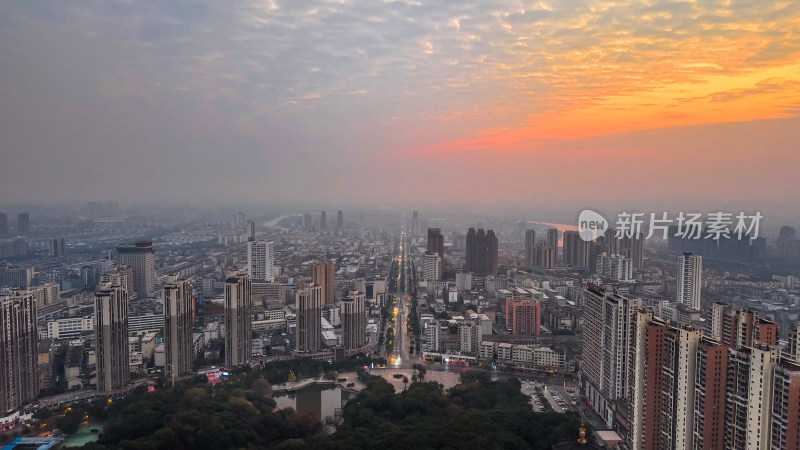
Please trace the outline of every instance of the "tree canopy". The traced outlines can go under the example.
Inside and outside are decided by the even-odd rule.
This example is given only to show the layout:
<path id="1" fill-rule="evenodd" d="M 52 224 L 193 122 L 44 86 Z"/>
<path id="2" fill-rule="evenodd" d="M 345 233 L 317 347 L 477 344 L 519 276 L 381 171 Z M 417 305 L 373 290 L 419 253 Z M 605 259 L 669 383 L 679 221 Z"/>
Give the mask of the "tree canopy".
<path id="1" fill-rule="evenodd" d="M 344 421 L 333 435 L 324 435 L 322 424 L 309 414 L 298 414 L 291 408 L 277 410 L 267 375 L 274 372 L 269 369 L 245 369 L 232 375 L 230 380 L 213 386 L 196 379 L 179 384 L 175 388 L 148 392 L 139 391 L 108 405 L 102 415 L 108 418 L 99 442 L 88 444 L 85 448 L 99 450 L 115 448 L 128 449 L 324 448 L 344 449 L 363 448 L 518 448 L 547 449 L 560 440 L 577 436 L 580 422 L 576 415 L 533 412 L 525 396 L 521 394 L 519 381 L 512 379 L 490 381 L 466 378 L 460 385 L 446 391 L 434 381 L 412 383 L 402 393 L 397 393 L 391 384 L 379 377 L 362 376 L 368 386 L 343 408 Z M 322 364 L 313 370 L 333 369 Z M 305 363 L 292 367 L 311 367 Z"/>
<path id="2" fill-rule="evenodd" d="M 416 382 L 401 394 L 396 394 L 392 385 L 381 378 L 371 378 L 367 388 L 344 407 L 344 423 L 333 436 L 307 438 L 306 442 L 310 448 L 350 449 L 355 448 L 516 448 L 549 449 L 558 441 L 578 435 L 580 420 L 576 415 L 533 412 L 525 396 L 521 394 L 519 382 L 514 379 L 484 382 L 478 381 L 459 385 L 444 393 L 437 382 Z"/>

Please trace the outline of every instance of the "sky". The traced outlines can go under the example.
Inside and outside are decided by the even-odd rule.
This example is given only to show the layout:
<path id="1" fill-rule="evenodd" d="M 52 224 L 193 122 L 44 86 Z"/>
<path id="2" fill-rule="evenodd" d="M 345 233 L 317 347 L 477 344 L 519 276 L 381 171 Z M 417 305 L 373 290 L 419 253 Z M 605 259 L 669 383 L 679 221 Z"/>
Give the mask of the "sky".
<path id="1" fill-rule="evenodd" d="M 492 206 L 526 210 L 593 207 L 665 209 L 711 208 L 762 209 L 791 217 L 800 207 L 800 2 L 764 0 L 661 1 L 607 0 L 532 1 L 424 0 L 247 1 L 199 2 L 59 2 L 3 1 L 0 10 L 0 203 L 104 200 L 156 202 L 365 205 L 408 205 L 424 207 Z"/>

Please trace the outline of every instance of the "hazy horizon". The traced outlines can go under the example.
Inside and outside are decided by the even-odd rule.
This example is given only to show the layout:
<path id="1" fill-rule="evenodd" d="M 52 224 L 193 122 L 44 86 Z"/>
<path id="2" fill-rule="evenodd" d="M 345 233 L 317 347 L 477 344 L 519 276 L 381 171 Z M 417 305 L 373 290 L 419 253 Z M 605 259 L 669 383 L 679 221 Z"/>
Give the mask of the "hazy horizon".
<path id="1" fill-rule="evenodd" d="M 9 224 L 16 226 L 16 213 L 28 212 L 36 222 L 40 211 L 47 218 L 51 219 L 65 212 L 67 217 L 112 217 L 120 214 L 145 215 L 167 213 L 189 214 L 189 216 L 228 219 L 230 215 L 242 212 L 250 219 L 270 221 L 277 217 L 290 216 L 298 217 L 308 213 L 316 220 L 319 216 L 320 211 L 327 211 L 329 221 L 336 217 L 336 211 L 343 210 L 346 223 L 358 223 L 361 216 L 374 219 L 376 215 L 403 219 L 410 225 L 412 211 L 418 211 L 420 217 L 431 227 L 445 226 L 448 230 L 460 226 L 493 227 L 485 222 L 510 224 L 523 221 L 542 224 L 552 223 L 572 227 L 578 223 L 578 214 L 585 209 L 597 211 L 613 224 L 621 212 L 644 213 L 644 224 L 649 223 L 651 213 L 659 215 L 665 211 L 670 219 L 675 220 L 680 212 L 694 212 L 704 214 L 716 212 L 729 212 L 735 217 L 740 211 L 749 214 L 762 213 L 759 234 L 773 240 L 782 226 L 800 227 L 800 222 L 793 213 L 746 204 L 730 203 L 713 204 L 706 207 L 682 208 L 682 204 L 674 204 L 669 207 L 657 208 L 653 205 L 619 202 L 600 206 L 596 205 L 539 207 L 525 205 L 467 208 L 462 205 L 431 206 L 421 205 L 374 205 L 337 203 L 333 204 L 254 204 L 229 202 L 225 203 L 133 203 L 117 202 L 117 209 L 107 209 L 91 212 L 86 209 L 87 203 L 47 203 L 0 205 L 0 212 L 10 213 Z"/>

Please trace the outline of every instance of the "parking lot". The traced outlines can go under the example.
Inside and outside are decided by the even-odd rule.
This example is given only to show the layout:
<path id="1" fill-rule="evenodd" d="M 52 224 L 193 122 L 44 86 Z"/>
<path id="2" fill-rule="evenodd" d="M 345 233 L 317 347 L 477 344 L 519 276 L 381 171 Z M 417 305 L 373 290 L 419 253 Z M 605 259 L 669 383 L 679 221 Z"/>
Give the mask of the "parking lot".
<path id="1" fill-rule="evenodd" d="M 528 398 L 534 411 L 541 412 L 543 411 L 543 407 L 541 404 L 537 395 L 535 395 L 534 382 L 527 382 L 523 381 L 521 386 L 521 390 L 524 395 Z"/>
<path id="2" fill-rule="evenodd" d="M 578 414 L 584 420 L 596 427 L 605 428 L 599 415 L 593 410 L 586 405 L 585 401 L 581 398 L 577 384 L 570 384 L 554 382 L 549 384 L 543 381 L 531 380 L 521 380 L 521 392 L 528 398 L 534 411 L 543 412 L 544 407 L 536 394 L 536 387 L 540 390 L 542 396 L 550 405 L 555 412 L 563 413 L 572 411 Z"/>
<path id="3" fill-rule="evenodd" d="M 544 397 L 544 401 L 548 402 L 555 412 L 566 412 L 571 410 L 578 411 L 576 399 L 571 397 L 565 390 L 559 390 L 557 386 L 544 384 L 543 382 L 535 381 L 522 381 L 521 389 L 523 394 L 530 398 L 531 405 L 535 411 L 544 411 L 544 407 L 541 402 L 540 395 L 536 395 L 536 389 L 538 388 L 542 397 Z"/>

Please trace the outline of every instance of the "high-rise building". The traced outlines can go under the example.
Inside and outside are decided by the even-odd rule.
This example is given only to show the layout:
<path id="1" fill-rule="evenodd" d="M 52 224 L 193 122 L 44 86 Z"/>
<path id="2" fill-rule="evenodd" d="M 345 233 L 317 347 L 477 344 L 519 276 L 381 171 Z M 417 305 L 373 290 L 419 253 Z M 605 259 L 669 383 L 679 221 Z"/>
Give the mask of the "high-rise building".
<path id="1" fill-rule="evenodd" d="M 656 320 L 652 311 L 645 308 L 638 308 L 632 316 L 631 327 L 631 340 L 629 344 L 629 389 L 627 395 L 630 402 L 629 415 L 630 423 L 628 441 L 632 450 L 657 448 L 660 440 L 660 421 L 654 419 L 660 416 L 662 409 L 662 379 L 661 375 L 663 363 L 663 335 L 666 325 L 661 319 Z M 648 372 L 654 375 L 648 378 L 643 375 Z M 593 357 L 592 365 L 597 364 Z"/>
<path id="2" fill-rule="evenodd" d="M 427 235 L 427 252 L 432 253 L 438 254 L 442 259 L 442 264 L 444 261 L 444 238 L 440 228 L 428 228 Z"/>
<path id="3" fill-rule="evenodd" d="M 694 448 L 700 450 L 710 450 L 723 448 L 725 440 L 725 424 L 726 382 L 728 358 L 729 347 L 713 340 L 702 336 L 698 344 L 696 359 L 694 422 Z"/>
<path id="4" fill-rule="evenodd" d="M 247 223 L 246 230 L 246 234 L 249 242 L 250 241 L 254 241 L 255 239 L 255 221 L 253 220 L 248 220 Z"/>
<path id="5" fill-rule="evenodd" d="M 725 449 L 761 449 L 770 448 L 770 425 L 772 418 L 772 408 L 774 369 L 779 352 L 777 348 L 761 343 L 756 343 L 751 347 L 747 346 L 730 350 L 727 371 L 727 388 L 725 442 Z"/>
<path id="6" fill-rule="evenodd" d="M 274 245 L 273 241 L 265 241 L 252 241 L 247 243 L 247 271 L 253 281 L 263 281 L 270 282 L 274 281 Z"/>
<path id="7" fill-rule="evenodd" d="M 709 328 L 710 336 L 718 341 L 722 342 L 722 331 L 723 315 L 729 306 L 727 303 L 716 301 L 712 303 L 710 310 L 710 321 Z"/>
<path id="8" fill-rule="evenodd" d="M 109 393 L 126 388 L 130 376 L 128 334 L 128 293 L 120 284 L 106 283 L 100 285 L 95 295 L 95 329 L 97 365 L 97 391 L 103 393 Z"/>
<path id="9" fill-rule="evenodd" d="M 305 231 L 312 231 L 313 227 L 313 222 L 311 214 L 305 213 L 307 214 L 303 214 L 303 227 Z"/>
<path id="10" fill-rule="evenodd" d="M 630 346 L 628 395 L 623 402 L 629 425 L 628 447 L 632 449 L 668 448 L 707 449 L 796 449 L 800 443 L 800 365 L 790 356 L 782 355 L 776 344 L 776 327 L 774 322 L 761 318 L 753 311 L 720 303 L 712 305 L 712 325 L 709 336 L 700 336 L 699 330 L 689 326 L 676 326 L 657 317 L 647 308 L 638 308 L 631 321 L 632 339 Z M 624 428 L 625 421 L 619 421 L 614 429 Z M 593 347 L 587 335 L 584 346 Z M 592 365 L 592 359 L 585 359 L 585 364 Z"/>
<path id="11" fill-rule="evenodd" d="M 548 266 L 551 268 L 555 267 L 557 261 L 558 249 L 558 230 L 554 228 L 549 228 L 547 231 L 546 247 L 550 249 L 551 251 L 550 255 L 551 259 L 548 263 Z"/>
<path id="12" fill-rule="evenodd" d="M 334 276 L 335 268 L 333 261 L 319 261 L 312 264 L 312 283 L 320 287 L 322 298 L 321 296 L 322 305 L 326 305 L 333 304 L 335 300 L 335 280 Z"/>
<path id="13" fill-rule="evenodd" d="M 515 304 L 523 302 L 524 300 L 523 298 L 515 297 L 510 297 L 505 299 L 505 318 L 506 322 L 505 325 L 507 330 L 512 330 L 514 321 L 513 311 L 513 307 Z"/>
<path id="14" fill-rule="evenodd" d="M 579 266 L 576 262 L 578 260 L 580 251 L 579 251 L 578 247 L 582 241 L 578 232 L 576 231 L 566 230 L 563 234 L 563 252 L 562 261 L 565 266 L 572 267 Z"/>
<path id="15" fill-rule="evenodd" d="M 721 437 L 720 430 L 724 425 L 725 363 L 721 361 L 727 348 L 711 340 L 701 341 L 700 330 L 690 326 L 674 326 L 653 315 L 652 311 L 646 308 L 637 308 L 632 317 L 626 400 L 629 420 L 629 446 L 633 449 L 672 448 L 704 448 L 695 446 L 697 436 L 709 446 Z M 709 381 L 716 375 L 722 376 L 698 391 L 697 386 L 698 380 Z M 707 417 L 707 422 L 698 424 L 696 416 Z M 721 409 L 712 410 L 716 406 Z"/>
<path id="16" fill-rule="evenodd" d="M 33 400 L 39 395 L 39 388 L 37 372 L 38 338 L 38 333 L 36 321 L 37 309 L 36 302 L 32 293 L 26 290 L 12 290 L 9 294 L 0 296 L 0 362 L 0 414 L 5 414 L 19 408 Z"/>
<path id="17" fill-rule="evenodd" d="M 146 298 L 155 287 L 156 280 L 155 259 L 155 255 L 151 241 L 139 241 L 132 245 L 117 245 L 118 259 L 118 263 L 123 264 L 131 268 L 133 272 L 133 285 L 134 291 L 139 298 Z"/>
<path id="18" fill-rule="evenodd" d="M 777 345 L 778 325 L 769 318 L 760 317 L 758 311 L 743 307 L 732 305 L 722 302 L 713 302 L 711 309 L 710 337 L 732 348 L 737 348 L 747 346 L 752 346 L 754 342 L 760 342 L 770 345 Z"/>
<path id="19" fill-rule="evenodd" d="M 466 354 L 477 355 L 482 335 L 482 330 L 480 320 L 474 319 L 466 319 L 459 322 L 459 347 L 461 352 Z"/>
<path id="20" fill-rule="evenodd" d="M 458 292 L 468 291 L 472 289 L 472 276 L 470 272 L 456 272 L 455 277 L 455 287 Z"/>
<path id="21" fill-rule="evenodd" d="M 604 253 L 605 246 L 602 242 L 603 238 L 599 237 L 600 241 L 596 241 L 588 242 L 587 245 L 589 249 L 588 264 L 589 274 L 594 274 L 598 273 L 598 257 Z"/>
<path id="22" fill-rule="evenodd" d="M 618 399 L 622 399 L 627 392 L 630 372 L 631 356 L 628 350 L 632 339 L 631 320 L 641 301 L 618 294 L 612 286 L 602 286 L 589 282 L 584 292 L 584 341 L 583 354 L 584 362 L 582 366 L 583 378 L 583 391 L 590 404 L 604 419 L 609 427 L 613 425 L 614 413 L 614 404 Z"/>
<path id="23" fill-rule="evenodd" d="M 486 234 L 486 242 L 485 275 L 492 275 L 496 276 L 498 272 L 499 256 L 499 242 L 493 230 L 489 229 Z"/>
<path id="24" fill-rule="evenodd" d="M 320 231 L 326 231 L 327 229 L 326 211 L 321 211 L 320 214 Z"/>
<path id="25" fill-rule="evenodd" d="M 772 405 L 771 418 L 771 449 L 800 449 L 800 407 L 800 366 L 798 362 L 783 358 L 777 363 L 774 369 L 773 389 L 771 401 Z"/>
<path id="26" fill-rule="evenodd" d="M 423 280 L 430 281 L 440 280 L 442 276 L 442 271 L 441 258 L 437 253 L 425 252 L 422 263 L 422 270 Z"/>
<path id="27" fill-rule="evenodd" d="M 424 351 L 433 352 L 439 352 L 440 326 L 438 321 L 434 320 L 426 323 L 424 328 L 422 340 L 423 340 L 422 346 Z"/>
<path id="28" fill-rule="evenodd" d="M 415 238 L 419 236 L 420 227 L 419 220 L 418 211 L 414 210 L 412 214 L 411 232 L 411 236 Z"/>
<path id="29" fill-rule="evenodd" d="M 193 339 L 194 307 L 193 286 L 188 280 L 182 280 L 176 277 L 169 277 L 164 287 L 164 328 L 165 350 L 165 378 L 171 379 L 188 374 L 193 370 Z"/>
<path id="30" fill-rule="evenodd" d="M 123 265 L 119 265 L 114 267 L 99 277 L 99 284 L 105 284 L 110 283 L 116 285 L 122 286 L 124 290 L 128 293 L 130 299 L 130 293 L 134 292 L 133 273 L 133 268 Z"/>
<path id="31" fill-rule="evenodd" d="M 691 253 L 684 253 L 678 260 L 677 287 L 677 302 L 682 303 L 695 310 L 700 310 L 701 305 L 702 267 L 702 257 Z"/>
<path id="32" fill-rule="evenodd" d="M 795 227 L 787 226 L 782 226 L 779 232 L 779 235 L 776 242 L 776 257 L 787 260 L 797 260 L 800 247 L 800 241 L 797 240 Z"/>
<path id="33" fill-rule="evenodd" d="M 512 320 L 511 318 L 512 331 L 514 334 L 527 335 L 540 335 L 541 311 L 541 305 L 539 300 L 526 300 L 511 304 L 511 310 Z"/>
<path id="34" fill-rule="evenodd" d="M 22 237 L 17 237 L 12 239 L 0 239 L 0 259 L 2 259 L 19 256 L 27 256 L 27 239 Z"/>
<path id="35" fill-rule="evenodd" d="M 249 363 L 252 350 L 252 327 L 251 310 L 252 306 L 251 289 L 251 279 L 247 274 L 230 275 L 225 282 L 224 293 L 225 315 L 225 364 L 229 367 L 241 366 Z"/>
<path id="36" fill-rule="evenodd" d="M 484 231 L 483 229 L 478 229 L 476 233 L 475 228 L 469 228 L 467 235 L 466 250 L 466 270 L 471 272 L 478 276 L 497 275 L 498 265 L 498 240 L 493 230 Z"/>
<path id="37" fill-rule="evenodd" d="M 18 213 L 18 230 L 17 234 L 21 236 L 29 236 L 31 232 L 31 216 L 27 213 Z"/>
<path id="38" fill-rule="evenodd" d="M 661 442 L 661 448 L 692 448 L 694 424 L 696 360 L 697 349 L 700 333 L 697 329 L 668 327 L 664 335 L 663 345 L 664 359 L 661 376 L 662 380 Z"/>
<path id="39" fill-rule="evenodd" d="M 336 232 L 337 234 L 342 231 L 343 231 L 343 213 L 340 209 L 339 211 L 338 209 L 337 214 Z"/>
<path id="40" fill-rule="evenodd" d="M 596 269 L 596 273 L 601 276 L 619 282 L 628 282 L 633 281 L 632 269 L 633 269 L 632 263 L 630 259 L 619 255 L 609 255 L 604 253 L 598 256 L 597 255 Z"/>
<path id="41" fill-rule="evenodd" d="M 526 231 L 525 238 L 525 266 L 531 266 L 536 265 L 536 235 L 535 230 L 530 229 Z"/>
<path id="42" fill-rule="evenodd" d="M 45 284 L 38 286 L 28 288 L 36 300 L 37 309 L 42 306 L 46 306 L 60 302 L 60 287 L 58 283 L 45 283 Z"/>
<path id="43" fill-rule="evenodd" d="M 608 228 L 604 233 L 603 237 L 603 241 L 605 245 L 605 250 L 610 254 L 619 254 L 617 243 L 618 245 L 618 240 L 616 237 L 616 230 L 612 228 Z"/>
<path id="44" fill-rule="evenodd" d="M 641 233 L 637 233 L 632 237 L 628 237 L 628 236 L 615 240 L 616 247 L 615 252 L 631 259 L 634 269 L 641 269 L 643 266 L 644 244 L 645 239 Z"/>
<path id="45" fill-rule="evenodd" d="M 589 258 L 590 250 L 589 243 L 582 239 L 578 231 L 567 230 L 563 234 L 563 261 L 566 266 L 571 267 L 589 267 Z"/>
<path id="46" fill-rule="evenodd" d="M 53 238 L 49 240 L 49 247 L 50 255 L 56 257 L 61 257 L 66 256 L 66 249 L 65 242 L 64 238 Z"/>
<path id="47" fill-rule="evenodd" d="M 788 356 L 795 360 L 796 362 L 800 362 L 800 333 L 797 329 L 789 330 L 787 339 L 788 341 L 788 346 L 787 348 Z M 800 328 L 800 325 L 797 327 Z"/>
<path id="48" fill-rule="evenodd" d="M 544 269 L 554 269 L 555 259 L 553 255 L 553 249 L 549 247 L 545 245 L 537 245 L 535 248 L 535 265 L 542 267 Z"/>
<path id="49" fill-rule="evenodd" d="M 32 283 L 34 275 L 34 267 L 29 268 L 15 267 L 9 263 L 4 265 L 0 265 L 0 287 L 5 286 L 14 288 L 27 289 Z"/>
<path id="50" fill-rule="evenodd" d="M 311 285 L 296 291 L 296 350 L 300 352 L 312 352 L 321 350 L 321 335 L 322 331 L 321 322 L 322 290 L 321 286 Z"/>
<path id="51" fill-rule="evenodd" d="M 366 321 L 365 294 L 357 291 L 350 291 L 350 293 L 341 300 L 342 331 L 343 346 L 347 349 L 357 349 L 366 346 Z"/>
<path id="52" fill-rule="evenodd" d="M 4 239 L 9 237 L 8 224 L 8 217 L 6 213 L 1 211 L 0 212 L 0 239 Z"/>
<path id="53" fill-rule="evenodd" d="M 466 255 L 465 257 L 466 261 L 464 269 L 469 272 L 475 272 L 477 276 L 478 256 L 478 241 L 477 243 L 478 236 L 475 228 L 470 227 L 466 235 L 466 246 L 465 251 Z"/>

